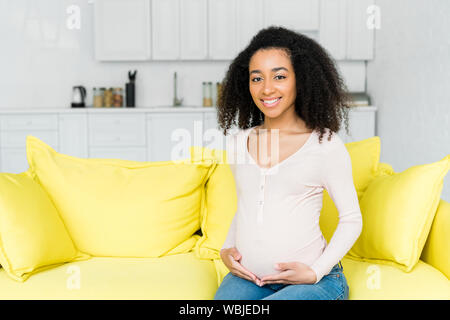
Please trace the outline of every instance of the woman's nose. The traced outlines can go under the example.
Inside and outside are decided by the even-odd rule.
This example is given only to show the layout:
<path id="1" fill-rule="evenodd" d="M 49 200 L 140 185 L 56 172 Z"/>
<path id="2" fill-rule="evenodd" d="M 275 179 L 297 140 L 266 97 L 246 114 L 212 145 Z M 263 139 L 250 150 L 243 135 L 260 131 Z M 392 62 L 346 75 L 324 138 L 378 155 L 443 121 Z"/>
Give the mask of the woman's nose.
<path id="1" fill-rule="evenodd" d="M 263 92 L 265 95 L 269 95 L 274 92 L 274 87 L 272 83 L 273 82 L 267 81 L 266 81 L 264 85 Z"/>

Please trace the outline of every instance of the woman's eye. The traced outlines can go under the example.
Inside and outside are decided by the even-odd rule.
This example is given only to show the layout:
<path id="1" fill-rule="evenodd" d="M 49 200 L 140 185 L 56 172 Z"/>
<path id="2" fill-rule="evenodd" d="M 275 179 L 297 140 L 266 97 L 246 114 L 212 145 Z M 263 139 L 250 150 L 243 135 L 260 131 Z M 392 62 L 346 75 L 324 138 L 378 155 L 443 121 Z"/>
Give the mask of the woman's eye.
<path id="1" fill-rule="evenodd" d="M 274 76 L 276 77 L 274 78 L 281 77 L 281 79 L 283 79 L 287 77 L 280 75 L 276 75 L 278 76 Z M 259 77 L 255 77 L 257 78 L 253 78 L 252 81 L 253 82 L 258 82 L 254 80 L 258 79 L 262 79 Z"/>

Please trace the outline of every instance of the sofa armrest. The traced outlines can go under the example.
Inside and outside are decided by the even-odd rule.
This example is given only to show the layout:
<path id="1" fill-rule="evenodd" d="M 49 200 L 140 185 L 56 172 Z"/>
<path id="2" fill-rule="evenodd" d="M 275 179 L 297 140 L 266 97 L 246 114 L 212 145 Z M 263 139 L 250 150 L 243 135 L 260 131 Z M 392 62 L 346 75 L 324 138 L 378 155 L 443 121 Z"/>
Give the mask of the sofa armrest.
<path id="1" fill-rule="evenodd" d="M 436 268 L 444 274 L 450 280 L 450 203 L 441 199 L 436 212 L 431 229 L 424 247 L 420 259 Z"/>

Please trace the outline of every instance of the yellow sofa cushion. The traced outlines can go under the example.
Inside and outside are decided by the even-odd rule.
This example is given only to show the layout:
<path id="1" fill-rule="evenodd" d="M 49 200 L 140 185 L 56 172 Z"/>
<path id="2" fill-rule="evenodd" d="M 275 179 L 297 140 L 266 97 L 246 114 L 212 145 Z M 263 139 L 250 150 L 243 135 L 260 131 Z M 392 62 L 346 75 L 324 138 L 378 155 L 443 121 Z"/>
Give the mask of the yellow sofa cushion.
<path id="1" fill-rule="evenodd" d="M 138 257 L 158 257 L 163 255 L 181 253 L 191 251 L 199 237 L 193 234 L 200 228 L 200 215 L 205 183 L 216 166 L 216 162 L 212 160 L 195 162 L 188 159 L 177 161 L 142 162 L 114 159 L 88 159 L 78 158 L 58 153 L 36 137 L 27 136 L 27 154 L 31 173 L 47 192 L 58 210 L 75 244 L 79 250 L 94 256 Z"/>
<path id="2" fill-rule="evenodd" d="M 212 300 L 218 287 L 214 265 L 211 260 L 197 259 L 193 252 L 156 258 L 93 257 L 86 261 L 74 262 L 35 274 L 23 283 L 18 283 L 7 277 L 4 271 L 0 268 L 0 300 L 9 299 L 110 299 L 139 300 L 144 299 L 167 300 Z"/>
<path id="3" fill-rule="evenodd" d="M 350 156 L 352 164 L 352 173 L 355 187 L 359 200 L 361 198 L 370 183 L 375 177 L 378 171 L 380 152 L 380 140 L 378 136 L 375 136 L 368 139 L 344 144 L 345 145 Z M 339 219 L 338 211 L 333 201 L 326 190 L 323 191 L 323 205 L 320 216 L 319 222 L 322 233 L 327 241 L 329 242 L 337 226 Z"/>
<path id="4" fill-rule="evenodd" d="M 432 265 L 446 275 L 449 280 L 450 278 L 450 203 L 441 199 L 433 221 L 433 223 L 422 252 L 421 259 L 422 260 Z"/>
<path id="5" fill-rule="evenodd" d="M 349 288 L 349 300 L 401 300 L 416 299 L 425 300 L 429 299 L 446 300 L 450 300 L 450 281 L 440 271 L 420 259 L 411 271 L 407 273 L 393 266 L 357 261 L 350 259 L 346 256 L 341 260 L 344 274 L 347 280 Z"/>
<path id="6" fill-rule="evenodd" d="M 197 257 L 203 259 L 213 259 L 220 258 L 220 250 L 226 238 L 228 230 L 225 226 L 230 225 L 237 208 L 237 197 L 234 178 L 226 157 L 226 151 L 199 147 L 191 147 L 191 158 L 200 160 L 217 159 L 217 166 L 207 182 L 205 188 L 206 193 L 204 209 L 202 213 L 201 222 L 201 226 L 202 236 L 196 244 L 194 251 Z"/>
<path id="7" fill-rule="evenodd" d="M 426 240 L 439 202 L 445 176 L 449 168 L 450 162 L 450 155 L 440 161 L 430 164 L 414 166 L 400 173 L 382 173 L 370 183 L 360 202 L 363 221 L 363 228 L 360 236 L 348 253 L 348 257 L 362 261 L 391 265 L 397 267 L 406 272 L 410 272 L 419 259 Z"/>
<path id="8" fill-rule="evenodd" d="M 33 180 L 28 171 L 19 174 L 5 173 L 0 173 L 0 263 L 8 276 L 15 280 L 22 282 L 29 278 L 34 273 L 68 262 L 80 259 L 86 259 L 90 257 L 79 252 L 73 243 L 55 207 L 41 186 Z"/>

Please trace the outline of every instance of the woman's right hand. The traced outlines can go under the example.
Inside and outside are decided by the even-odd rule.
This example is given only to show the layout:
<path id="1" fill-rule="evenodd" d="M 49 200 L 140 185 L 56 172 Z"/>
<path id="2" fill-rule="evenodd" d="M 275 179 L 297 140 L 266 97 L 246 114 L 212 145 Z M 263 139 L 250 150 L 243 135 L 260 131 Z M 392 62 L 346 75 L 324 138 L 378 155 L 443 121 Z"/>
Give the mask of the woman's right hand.
<path id="1" fill-rule="evenodd" d="M 234 247 L 232 248 L 223 249 L 220 251 L 220 255 L 223 262 L 232 274 L 253 282 L 259 286 L 261 280 L 252 273 L 242 266 L 240 262 L 242 257 L 238 250 Z"/>

